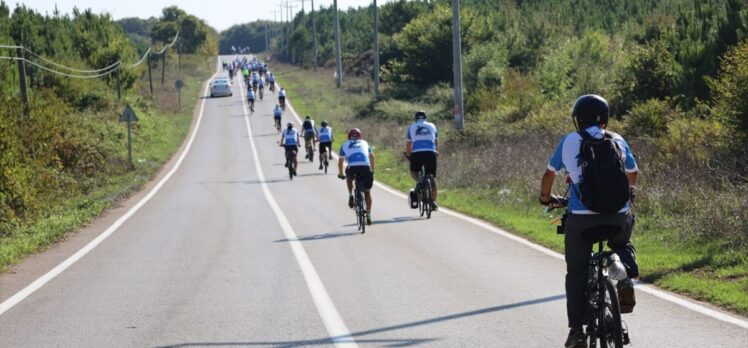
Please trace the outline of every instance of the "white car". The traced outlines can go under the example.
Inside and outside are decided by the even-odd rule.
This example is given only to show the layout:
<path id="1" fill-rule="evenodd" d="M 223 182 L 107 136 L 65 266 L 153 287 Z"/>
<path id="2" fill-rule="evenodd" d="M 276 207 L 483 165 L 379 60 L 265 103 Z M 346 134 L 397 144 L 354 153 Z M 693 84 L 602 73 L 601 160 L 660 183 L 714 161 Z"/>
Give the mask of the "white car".
<path id="1" fill-rule="evenodd" d="M 233 96 L 233 94 L 228 80 L 217 79 L 210 83 L 210 89 L 211 97 L 222 96 Z"/>

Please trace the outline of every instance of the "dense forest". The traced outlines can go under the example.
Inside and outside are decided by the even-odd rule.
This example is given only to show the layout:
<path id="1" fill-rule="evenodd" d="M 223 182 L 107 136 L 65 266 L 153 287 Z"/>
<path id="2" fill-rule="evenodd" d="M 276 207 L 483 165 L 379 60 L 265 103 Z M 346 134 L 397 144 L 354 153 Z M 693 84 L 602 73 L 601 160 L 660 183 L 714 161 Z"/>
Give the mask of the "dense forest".
<path id="1" fill-rule="evenodd" d="M 167 88 L 174 84 L 171 79 L 168 86 L 157 85 L 154 92 L 148 93 L 147 64 L 158 70 L 164 62 L 170 67 L 162 70 L 172 79 L 176 69 L 176 51 L 183 52 L 186 77 L 205 79 L 214 62 L 218 34 L 201 20 L 175 7 L 165 8 L 160 17 L 146 20 L 129 19 L 116 22 L 107 14 L 96 14 L 89 10 L 75 10 L 70 14 L 55 13 L 43 15 L 23 5 L 11 9 L 4 1 L 0 1 L 0 142 L 0 270 L 23 255 L 57 240 L 69 229 L 84 223 L 110 204 L 143 184 L 175 149 L 159 148 L 167 143 L 176 148 L 188 126 L 177 110 L 169 106 L 177 96 Z M 134 128 L 135 140 L 155 144 L 141 153 L 141 160 L 133 164 L 128 162 L 126 134 L 118 118 L 126 104 L 132 104 L 142 119 Z M 26 112 L 22 103 L 18 59 L 23 57 L 29 97 L 29 108 Z M 154 51 L 164 49 L 164 56 L 155 55 L 146 61 L 144 54 L 150 46 Z M 121 83 L 122 100 L 118 100 L 118 75 Z M 180 36 L 173 47 L 163 47 L 174 41 L 178 30 Z M 36 228 L 45 221 L 48 227 Z"/>

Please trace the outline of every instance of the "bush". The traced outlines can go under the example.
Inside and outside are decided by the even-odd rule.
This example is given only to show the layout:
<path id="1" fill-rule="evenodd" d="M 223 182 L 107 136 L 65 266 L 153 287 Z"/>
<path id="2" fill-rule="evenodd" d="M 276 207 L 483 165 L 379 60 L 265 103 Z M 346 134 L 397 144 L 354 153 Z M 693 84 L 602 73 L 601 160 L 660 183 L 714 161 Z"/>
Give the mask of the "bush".
<path id="1" fill-rule="evenodd" d="M 635 105 L 629 113 L 624 117 L 624 124 L 627 135 L 632 136 L 640 137 L 644 136 L 649 137 L 659 137 L 665 134 L 669 123 L 676 118 L 683 117 L 681 111 L 677 108 L 670 107 L 671 102 L 657 99 L 649 99 L 651 100 Z"/>

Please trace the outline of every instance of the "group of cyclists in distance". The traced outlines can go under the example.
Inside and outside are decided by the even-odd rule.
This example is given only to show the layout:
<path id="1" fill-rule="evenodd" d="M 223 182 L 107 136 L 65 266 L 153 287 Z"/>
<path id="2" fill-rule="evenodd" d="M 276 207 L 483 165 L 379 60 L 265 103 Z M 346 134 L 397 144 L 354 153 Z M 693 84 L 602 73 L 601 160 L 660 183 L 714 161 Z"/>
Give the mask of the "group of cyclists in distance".
<path id="1" fill-rule="evenodd" d="M 609 113 L 608 101 L 597 95 L 585 95 L 576 100 L 572 114 L 577 130 L 564 137 L 549 161 L 547 168 L 542 180 L 539 200 L 541 204 L 555 207 L 568 205 L 565 232 L 565 255 L 567 266 L 566 286 L 568 323 L 570 330 L 565 346 L 569 348 L 587 347 L 586 340 L 589 334 L 582 330 L 587 317 L 585 305 L 585 292 L 586 266 L 589 262 L 592 245 L 581 236 L 589 230 L 601 226 L 614 226 L 619 232 L 608 239 L 608 244 L 617 254 L 625 267 L 626 278 L 616 283 L 621 313 L 631 313 L 636 302 L 631 281 L 639 276 L 635 249 L 630 240 L 635 220 L 627 202 L 612 213 L 601 213 L 588 206 L 580 191 L 583 169 L 579 162 L 580 150 L 579 143 L 608 140 L 615 149 L 614 154 L 620 164 L 618 170 L 625 171 L 626 189 L 632 192 L 636 181 L 638 169 L 630 148 L 621 136 L 606 130 Z M 280 134 L 279 145 L 283 147 L 292 178 L 296 173 L 298 164 L 297 155 L 303 139 L 308 152 L 307 159 L 314 163 L 313 149 L 318 148 L 319 170 L 333 158 L 332 149 L 334 139 L 334 132 L 328 121 L 324 120 L 317 126 L 311 116 L 306 116 L 298 130 L 290 120 L 282 130 L 282 116 L 285 110 L 287 94 L 283 87 L 278 92 L 278 101 L 273 111 L 274 124 Z M 409 170 L 417 189 L 422 178 L 430 181 L 432 209 L 436 211 L 437 188 L 436 183 L 439 142 L 439 133 L 435 124 L 429 121 L 425 111 L 416 111 L 404 137 L 404 156 L 410 163 Z M 346 139 L 338 150 L 338 177 L 346 180 L 349 208 L 354 206 L 353 184 L 355 176 L 360 179 L 355 182 L 363 184 L 367 226 L 371 224 L 372 200 L 371 190 L 373 186 L 376 163 L 373 147 L 364 139 L 362 129 L 352 128 L 346 131 Z M 264 63 L 256 59 L 238 58 L 231 62 L 224 62 L 224 68 L 229 71 L 230 79 L 241 72 L 248 87 L 247 101 L 252 109 L 258 92 L 261 101 L 264 85 L 268 83 L 271 93 L 275 88 L 275 78 Z M 551 194 L 555 174 L 563 171 L 569 174 L 570 198 L 562 198 Z M 411 209 L 416 198 L 415 189 L 411 189 L 408 197 Z M 634 197 L 632 193 L 625 199 L 629 201 Z"/>
<path id="2" fill-rule="evenodd" d="M 298 162 L 297 156 L 303 138 L 305 147 L 318 150 L 319 170 L 325 169 L 323 164 L 333 159 L 333 150 L 334 132 L 328 121 L 324 120 L 317 126 L 311 116 L 305 116 L 300 129 L 296 128 L 290 120 L 282 130 L 282 119 L 286 106 L 287 91 L 281 86 L 278 95 L 278 101 L 273 110 L 274 126 L 280 134 L 279 144 L 284 150 L 284 157 L 291 159 L 286 163 L 293 177 L 297 174 Z M 373 149 L 363 137 L 363 132 L 357 128 L 352 128 L 346 131 L 347 139 L 338 150 L 338 177 L 345 180 L 348 191 L 348 206 L 352 208 L 354 203 L 353 188 L 354 177 L 361 177 L 364 184 L 363 190 L 366 203 L 366 223 L 371 226 L 372 199 L 370 190 L 373 186 L 376 163 Z M 431 183 L 432 197 L 431 205 L 433 210 L 437 210 L 436 197 L 436 181 L 438 145 L 438 128 L 432 123 L 427 121 L 427 114 L 423 111 L 416 111 L 414 115 L 414 121 L 405 134 L 405 146 L 404 157 L 410 161 L 410 173 L 417 184 L 419 171 L 423 168 Z M 255 102 L 262 99 L 266 83 L 271 93 L 275 91 L 275 77 L 266 64 L 253 56 L 251 57 L 237 57 L 231 61 L 223 61 L 223 68 L 228 71 L 230 82 L 240 73 L 247 88 L 247 100 L 249 108 L 253 113 Z M 409 195 L 409 202 L 416 201 L 414 188 Z M 306 158 L 311 162 L 315 160 L 309 153 Z"/>

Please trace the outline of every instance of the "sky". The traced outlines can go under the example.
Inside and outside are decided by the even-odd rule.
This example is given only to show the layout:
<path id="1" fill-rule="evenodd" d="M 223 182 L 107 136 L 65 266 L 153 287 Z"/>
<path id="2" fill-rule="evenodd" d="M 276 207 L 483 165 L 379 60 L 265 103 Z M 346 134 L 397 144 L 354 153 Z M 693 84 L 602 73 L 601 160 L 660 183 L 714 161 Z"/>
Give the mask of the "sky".
<path id="1" fill-rule="evenodd" d="M 147 18 L 160 16 L 162 9 L 175 4 L 187 12 L 200 18 L 219 31 L 223 31 L 233 25 L 250 22 L 260 19 L 269 20 L 280 19 L 279 15 L 272 11 L 279 11 L 280 0 L 242 0 L 238 1 L 192 0 L 112 0 L 108 1 L 92 0 L 5 0 L 12 8 L 17 4 L 22 4 L 43 14 L 47 13 L 51 14 L 56 7 L 63 13 L 71 13 L 73 8 L 77 7 L 82 10 L 91 8 L 95 13 L 110 13 L 115 20 L 128 17 L 134 17 Z M 338 5 L 341 10 L 351 7 L 358 7 L 370 5 L 373 0 L 338 0 Z M 291 9 L 292 15 L 301 10 L 302 0 L 290 0 L 295 8 Z M 328 8 L 334 0 L 314 0 L 316 9 L 322 5 Z M 304 0 L 304 7 L 307 12 L 311 9 L 311 0 Z M 380 4 L 391 0 L 377 0 Z"/>

